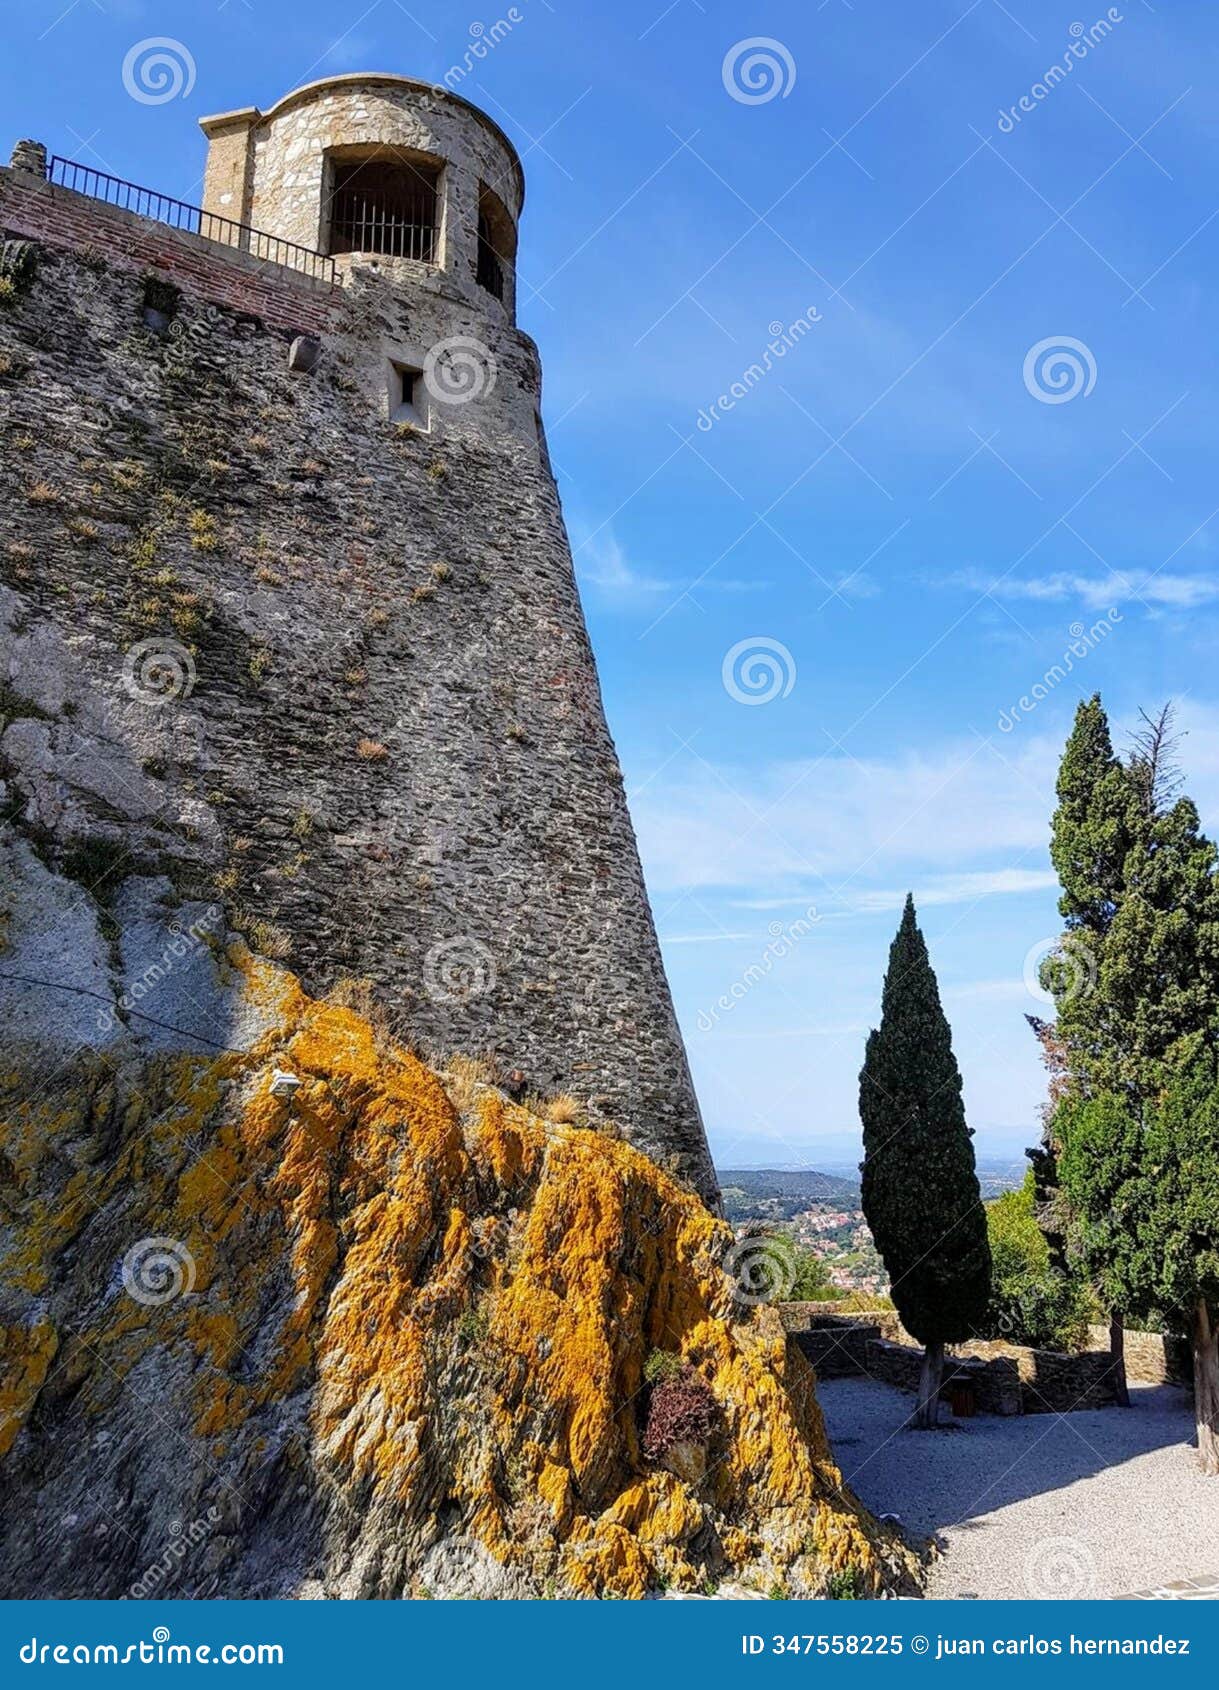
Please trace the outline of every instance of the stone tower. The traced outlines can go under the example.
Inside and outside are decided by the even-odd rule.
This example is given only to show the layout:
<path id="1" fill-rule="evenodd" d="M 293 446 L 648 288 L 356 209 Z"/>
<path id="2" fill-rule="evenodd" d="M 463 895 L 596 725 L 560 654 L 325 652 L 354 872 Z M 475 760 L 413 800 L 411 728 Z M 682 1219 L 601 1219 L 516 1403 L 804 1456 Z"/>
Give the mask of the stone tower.
<path id="1" fill-rule="evenodd" d="M 510 142 L 489 118 L 450 92 L 399 76 L 354 74 L 309 84 L 273 105 L 203 119 L 209 146 L 201 212 L 117 190 L 110 179 L 22 145 L 0 178 L 0 232 L 5 238 L 4 516 L 11 538 L 0 558 L 0 623 L 8 675 L 0 763 L 16 845 L 70 872 L 104 912 L 113 950 L 84 987 L 84 951 L 23 939 L 27 975 L 94 990 L 148 944 L 150 896 L 163 923 L 213 901 L 254 949 L 285 960 L 314 992 L 366 979 L 401 1031 L 430 1053 L 488 1057 L 506 1081 L 546 1098 L 562 1093 L 686 1176 L 714 1204 L 716 1183 L 662 966 L 542 431 L 538 351 L 515 325 L 523 170 Z M 0 1014 L 21 1037 L 49 1037 L 40 991 L 0 982 Z M 170 987 L 145 1011 L 180 1029 L 193 1011 Z M 90 1018 L 61 1019 L 62 1036 L 105 1043 Z"/>

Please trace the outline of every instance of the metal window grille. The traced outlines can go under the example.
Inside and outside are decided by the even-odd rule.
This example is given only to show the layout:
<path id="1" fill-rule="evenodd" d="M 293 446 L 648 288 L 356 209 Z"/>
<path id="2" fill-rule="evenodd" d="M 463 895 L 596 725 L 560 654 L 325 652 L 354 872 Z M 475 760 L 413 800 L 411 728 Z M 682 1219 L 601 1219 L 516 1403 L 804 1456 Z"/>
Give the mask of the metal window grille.
<path id="1" fill-rule="evenodd" d="M 432 265 L 436 261 L 438 169 L 377 159 L 335 165 L 330 214 L 330 253 L 375 253 L 409 258 Z"/>

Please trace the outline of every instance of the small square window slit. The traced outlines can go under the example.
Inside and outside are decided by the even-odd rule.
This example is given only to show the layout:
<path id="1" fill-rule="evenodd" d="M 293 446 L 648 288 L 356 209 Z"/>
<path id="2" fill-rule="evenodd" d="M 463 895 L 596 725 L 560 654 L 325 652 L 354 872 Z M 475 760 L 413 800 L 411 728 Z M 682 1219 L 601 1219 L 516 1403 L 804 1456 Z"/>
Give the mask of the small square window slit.
<path id="1" fill-rule="evenodd" d="M 388 412 L 390 421 L 396 423 L 410 423 L 422 430 L 428 430 L 429 420 L 426 388 L 421 370 L 391 360 L 388 365 Z"/>

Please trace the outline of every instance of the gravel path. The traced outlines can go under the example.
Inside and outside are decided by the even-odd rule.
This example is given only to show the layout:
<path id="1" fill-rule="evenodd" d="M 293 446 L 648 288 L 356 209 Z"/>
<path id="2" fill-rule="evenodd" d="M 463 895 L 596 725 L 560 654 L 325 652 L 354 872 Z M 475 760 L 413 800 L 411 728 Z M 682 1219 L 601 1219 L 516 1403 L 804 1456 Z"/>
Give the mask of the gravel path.
<path id="1" fill-rule="evenodd" d="M 941 1598 L 1120 1597 L 1179 1580 L 1219 1574 L 1219 1478 L 1204 1479 L 1195 1468 L 1191 1404 L 1178 1387 L 1131 1387 L 1132 1407 L 1055 1415 L 974 1418 L 933 1434 L 904 1430 L 914 1398 L 870 1379 L 844 1378 L 819 1382 L 818 1393 L 834 1452 L 846 1480 L 874 1513 L 897 1513 L 912 1540 L 935 1535 L 944 1553 L 932 1568 L 927 1595 Z"/>

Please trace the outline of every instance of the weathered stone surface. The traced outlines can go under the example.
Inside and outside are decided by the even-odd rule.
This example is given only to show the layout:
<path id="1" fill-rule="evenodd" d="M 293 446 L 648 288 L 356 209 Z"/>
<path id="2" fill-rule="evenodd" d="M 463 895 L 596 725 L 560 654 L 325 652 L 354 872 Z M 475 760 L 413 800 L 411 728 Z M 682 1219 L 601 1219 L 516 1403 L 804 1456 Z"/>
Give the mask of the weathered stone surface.
<path id="1" fill-rule="evenodd" d="M 220 904 L 257 950 L 287 956 L 314 990 L 346 977 L 370 979 L 403 1033 L 428 1051 L 483 1053 L 541 1097 L 564 1093 L 715 1198 L 715 1180 L 669 996 L 540 428 L 538 354 L 504 306 L 453 265 L 472 259 L 470 184 L 497 181 L 513 214 L 520 205 L 506 143 L 456 103 L 403 105 L 392 90 L 343 87 L 295 105 L 274 123 L 255 175 L 264 208 L 298 238 L 294 194 L 317 194 L 320 177 L 277 175 L 282 123 L 334 135 L 421 124 L 453 161 L 444 265 L 434 272 L 348 262 L 313 374 L 288 370 L 289 331 L 208 302 L 207 267 L 224 268 L 217 243 L 175 233 L 155 301 L 173 317 L 164 335 L 145 324 L 146 283 L 113 253 L 126 215 L 61 189 L 19 200 L 22 225 L 50 230 L 29 282 L 0 305 L 0 613 L 0 679 L 5 679 L 0 760 L 11 821 L 61 866 L 69 852 L 94 864 L 80 873 L 103 904 L 126 873 L 169 877 L 181 899 Z M 483 378 L 475 398 L 427 398 L 422 431 L 391 422 L 390 362 L 423 369 L 431 349 L 455 336 L 473 341 Z M 0 170 L 0 229 L 16 191 Z"/>
<path id="2" fill-rule="evenodd" d="M 110 1047 L 65 1054 L 50 1074 L 44 1041 L 9 1049 L 0 1088 L 5 1154 L 0 1170 L 0 1574 L 9 1596 L 161 1596 L 644 1595 L 663 1587 L 696 1591 L 727 1577 L 816 1596 L 831 1573 L 849 1571 L 865 1593 L 912 1587 L 913 1558 L 854 1503 L 830 1457 L 807 1366 L 787 1355 L 772 1311 L 738 1309 L 722 1261 L 732 1234 L 699 1200 L 625 1143 L 540 1119 L 481 1082 L 471 1063 L 436 1076 L 350 1009 L 309 999 L 291 976 L 231 940 L 185 965 L 192 991 L 241 1048 L 204 1054 L 126 1029 Z M 720 1411 L 708 1464 L 677 1477 L 643 1458 L 644 1363 L 655 1346 L 681 1354 L 706 1382 Z M 126 935 L 154 923 L 163 887 L 125 883 L 115 904 Z M 269 1084 L 281 1067 L 301 1082 L 286 1101 Z"/>

